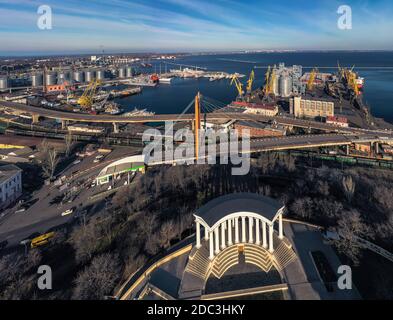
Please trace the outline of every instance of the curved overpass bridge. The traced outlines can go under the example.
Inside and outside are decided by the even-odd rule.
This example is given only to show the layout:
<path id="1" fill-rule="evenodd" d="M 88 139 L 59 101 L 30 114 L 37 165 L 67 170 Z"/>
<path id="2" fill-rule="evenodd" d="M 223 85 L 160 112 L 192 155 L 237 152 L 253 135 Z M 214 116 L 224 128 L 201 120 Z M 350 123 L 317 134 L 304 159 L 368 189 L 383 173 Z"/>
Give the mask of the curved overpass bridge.
<path id="1" fill-rule="evenodd" d="M 41 117 L 63 121 L 88 122 L 93 123 L 110 123 L 114 124 L 123 123 L 147 123 L 151 122 L 180 121 L 191 121 L 195 120 L 195 114 L 163 114 L 147 116 L 136 116 L 130 117 L 111 115 L 95 115 L 69 112 L 30 106 L 18 103 L 6 101 L 0 101 L 0 107 L 12 109 L 13 111 L 30 114 L 36 120 Z M 282 125 L 308 129 L 315 129 L 323 131 L 341 133 L 366 133 L 379 135 L 383 134 L 393 137 L 393 131 L 373 130 L 369 130 L 354 128 L 343 128 L 315 121 L 311 121 L 281 116 L 276 116 L 272 117 L 255 114 L 219 112 L 201 114 L 201 119 L 205 118 L 210 121 L 235 120 L 270 122 L 275 122 Z"/>

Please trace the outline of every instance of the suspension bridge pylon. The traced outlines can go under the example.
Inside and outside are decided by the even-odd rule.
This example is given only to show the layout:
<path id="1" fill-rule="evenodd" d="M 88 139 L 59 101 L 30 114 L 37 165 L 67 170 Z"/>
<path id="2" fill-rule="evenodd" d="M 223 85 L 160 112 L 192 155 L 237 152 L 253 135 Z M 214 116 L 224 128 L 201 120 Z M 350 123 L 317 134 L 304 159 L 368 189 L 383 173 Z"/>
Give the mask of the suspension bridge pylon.
<path id="1" fill-rule="evenodd" d="M 200 92 L 198 92 L 195 98 L 195 105 L 194 134 L 195 152 L 196 160 L 198 160 L 199 156 L 199 134 L 201 127 L 201 117 L 200 113 L 201 109 L 201 97 Z"/>

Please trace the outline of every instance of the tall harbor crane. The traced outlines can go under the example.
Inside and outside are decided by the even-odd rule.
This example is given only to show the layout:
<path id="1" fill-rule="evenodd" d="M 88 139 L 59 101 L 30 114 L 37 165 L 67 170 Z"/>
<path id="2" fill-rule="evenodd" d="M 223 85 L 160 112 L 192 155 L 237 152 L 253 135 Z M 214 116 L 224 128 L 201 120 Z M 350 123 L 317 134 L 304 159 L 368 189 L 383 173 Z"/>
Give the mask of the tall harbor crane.
<path id="1" fill-rule="evenodd" d="M 319 73 L 319 70 L 316 68 L 315 68 L 311 71 L 310 75 L 307 85 L 307 87 L 308 91 L 312 91 L 314 87 L 317 74 Z"/>
<path id="2" fill-rule="evenodd" d="M 267 96 L 274 94 L 274 86 L 276 79 L 276 75 L 274 69 L 273 69 L 269 66 L 265 76 L 265 80 L 264 95 Z"/>
<path id="3" fill-rule="evenodd" d="M 255 73 L 253 69 L 250 74 L 249 80 L 247 82 L 247 92 L 249 95 L 252 91 L 252 86 L 255 79 Z"/>
<path id="4" fill-rule="evenodd" d="M 238 91 L 238 99 L 242 100 L 244 95 L 243 85 L 240 81 L 237 75 L 234 75 L 232 78 L 231 85 L 235 84 L 236 87 Z"/>
<path id="5" fill-rule="evenodd" d="M 96 92 L 97 88 L 101 83 L 101 81 L 97 79 L 93 79 L 89 84 L 82 95 L 78 100 L 78 103 L 82 108 L 87 109 L 91 109 L 92 106 L 94 102 L 94 96 Z"/>

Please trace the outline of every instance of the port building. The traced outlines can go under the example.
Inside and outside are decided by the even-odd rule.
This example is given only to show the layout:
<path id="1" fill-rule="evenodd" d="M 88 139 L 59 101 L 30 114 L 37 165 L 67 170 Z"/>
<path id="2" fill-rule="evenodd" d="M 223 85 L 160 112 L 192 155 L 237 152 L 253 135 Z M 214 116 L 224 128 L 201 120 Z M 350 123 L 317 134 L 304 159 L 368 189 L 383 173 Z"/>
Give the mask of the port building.
<path id="1" fill-rule="evenodd" d="M 300 118 L 312 118 L 321 117 L 325 118 L 334 116 L 334 109 L 335 105 L 332 100 L 320 97 L 304 96 L 300 96 L 294 97 L 290 100 L 290 113 L 295 115 L 295 117 Z"/>
<path id="2" fill-rule="evenodd" d="M 0 209 L 4 209 L 12 203 L 16 201 L 22 194 L 22 170 L 16 165 L 11 164 L 7 165 L 0 166 Z"/>

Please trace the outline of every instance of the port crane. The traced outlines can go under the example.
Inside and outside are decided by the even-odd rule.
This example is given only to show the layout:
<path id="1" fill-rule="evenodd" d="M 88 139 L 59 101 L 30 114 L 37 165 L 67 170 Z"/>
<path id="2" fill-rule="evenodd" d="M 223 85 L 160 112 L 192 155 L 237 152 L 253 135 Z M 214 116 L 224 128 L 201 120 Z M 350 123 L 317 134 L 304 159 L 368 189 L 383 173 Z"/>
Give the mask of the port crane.
<path id="1" fill-rule="evenodd" d="M 232 77 L 231 84 L 232 86 L 234 83 L 238 91 L 238 99 L 242 100 L 244 95 L 243 85 L 240 81 L 237 75 L 235 75 Z"/>
<path id="2" fill-rule="evenodd" d="M 94 102 L 94 96 L 96 92 L 97 88 L 101 83 L 101 81 L 97 79 L 93 79 L 89 84 L 82 95 L 77 101 L 80 106 L 85 109 L 91 109 L 92 106 Z"/>
<path id="3" fill-rule="evenodd" d="M 255 73 L 253 69 L 250 74 L 249 80 L 247 82 L 247 92 L 249 95 L 252 91 L 252 86 L 255 79 Z"/>
<path id="4" fill-rule="evenodd" d="M 319 72 L 320 71 L 316 68 L 315 68 L 311 71 L 307 85 L 307 87 L 308 91 L 312 91 L 314 88 L 315 82 L 317 75 Z"/>
<path id="5" fill-rule="evenodd" d="M 265 81 L 264 94 L 265 96 L 269 96 L 270 94 L 274 94 L 274 84 L 276 79 L 276 75 L 273 69 L 269 66 L 265 76 Z"/>

